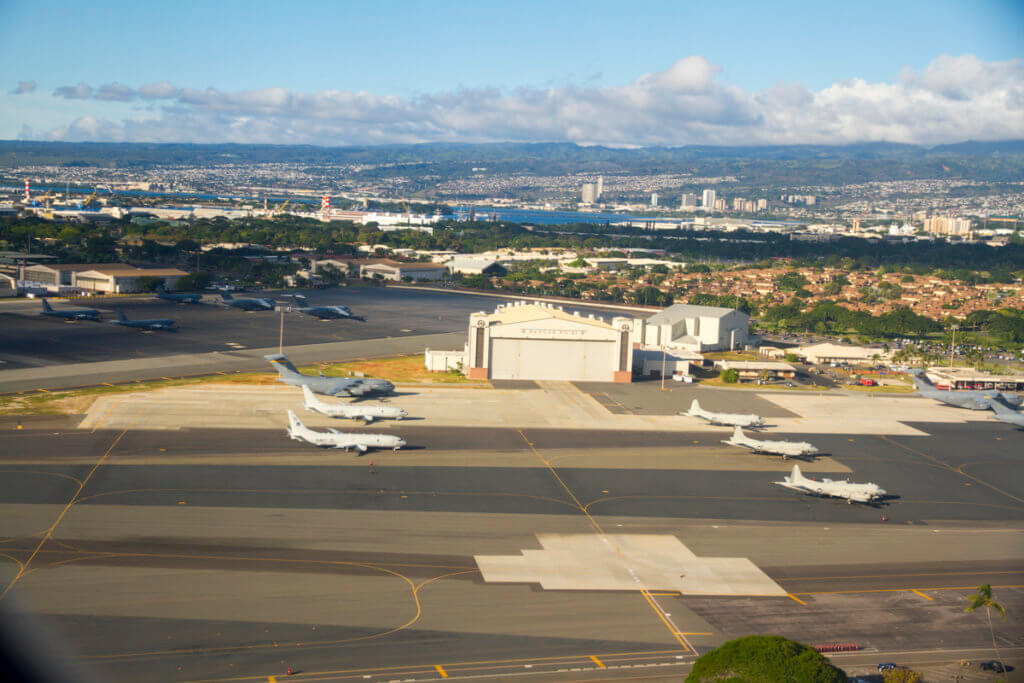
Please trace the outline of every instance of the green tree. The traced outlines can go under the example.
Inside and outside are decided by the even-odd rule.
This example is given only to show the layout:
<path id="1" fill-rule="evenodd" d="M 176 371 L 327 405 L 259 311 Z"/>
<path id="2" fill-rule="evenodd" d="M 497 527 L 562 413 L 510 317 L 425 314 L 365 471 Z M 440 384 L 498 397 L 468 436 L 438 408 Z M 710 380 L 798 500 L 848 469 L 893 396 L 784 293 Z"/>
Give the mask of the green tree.
<path id="1" fill-rule="evenodd" d="M 737 370 L 733 369 L 728 369 L 721 372 L 721 378 L 724 383 L 730 383 L 730 384 L 739 382 L 739 374 Z"/>
<path id="2" fill-rule="evenodd" d="M 916 671 L 904 668 L 896 668 L 883 673 L 883 683 L 918 683 L 923 680 L 922 674 Z"/>
<path id="3" fill-rule="evenodd" d="M 686 679 L 687 683 L 722 682 L 765 683 L 801 683 L 807 681 L 819 683 L 844 683 L 848 680 L 845 673 L 831 664 L 828 659 L 809 646 L 778 636 L 749 636 L 729 641 L 699 657 L 694 663 L 692 670 Z"/>
<path id="4" fill-rule="evenodd" d="M 967 614 L 981 608 L 985 608 L 993 644 L 997 659 L 1001 660 L 998 649 L 998 645 L 994 633 L 994 628 L 992 623 L 991 614 L 993 610 L 999 613 L 1004 622 L 1006 618 L 1005 608 L 1000 604 L 994 601 L 991 584 L 982 584 L 977 589 L 978 593 L 968 597 L 969 604 L 964 610 Z"/>
<path id="5" fill-rule="evenodd" d="M 136 279 L 136 285 L 141 292 L 154 292 L 163 282 L 163 278 L 151 276 L 142 276 L 137 278 Z"/>

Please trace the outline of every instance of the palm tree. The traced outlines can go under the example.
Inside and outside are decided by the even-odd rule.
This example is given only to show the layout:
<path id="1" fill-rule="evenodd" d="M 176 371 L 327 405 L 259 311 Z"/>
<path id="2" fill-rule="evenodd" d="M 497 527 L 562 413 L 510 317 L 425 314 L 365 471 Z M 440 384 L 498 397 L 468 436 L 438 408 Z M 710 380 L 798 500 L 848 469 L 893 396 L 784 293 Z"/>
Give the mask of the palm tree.
<path id="1" fill-rule="evenodd" d="M 982 584 L 977 588 L 978 594 L 969 597 L 969 605 L 965 608 L 964 612 L 972 612 L 980 608 L 985 607 L 994 649 L 996 653 L 997 660 L 1001 661 L 991 619 L 991 611 L 994 610 L 1000 614 L 1003 621 L 1006 621 L 1006 613 L 1004 607 L 992 599 L 992 587 L 988 584 Z"/>

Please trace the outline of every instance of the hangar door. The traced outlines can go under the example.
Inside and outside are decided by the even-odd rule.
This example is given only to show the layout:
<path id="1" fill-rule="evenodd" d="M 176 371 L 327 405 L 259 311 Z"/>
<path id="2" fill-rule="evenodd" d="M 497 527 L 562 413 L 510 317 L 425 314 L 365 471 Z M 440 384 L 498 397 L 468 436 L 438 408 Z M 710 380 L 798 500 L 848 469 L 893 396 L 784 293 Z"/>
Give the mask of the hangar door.
<path id="1" fill-rule="evenodd" d="M 615 341 L 573 341 L 557 339 L 521 339 L 492 337 L 490 344 L 490 378 L 497 379 L 595 381 L 611 381 L 616 367 Z"/>

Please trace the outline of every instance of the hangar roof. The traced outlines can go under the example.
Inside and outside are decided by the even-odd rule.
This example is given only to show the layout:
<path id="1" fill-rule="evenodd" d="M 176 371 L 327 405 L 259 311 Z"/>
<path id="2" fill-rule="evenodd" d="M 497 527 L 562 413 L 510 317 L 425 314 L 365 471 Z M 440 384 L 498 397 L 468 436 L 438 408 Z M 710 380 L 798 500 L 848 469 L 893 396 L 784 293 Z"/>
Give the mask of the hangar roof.
<path id="1" fill-rule="evenodd" d="M 575 323 L 600 327 L 608 329 L 614 329 L 612 325 L 601 317 L 592 317 L 565 312 L 562 308 L 535 303 L 516 302 L 498 307 L 492 314 L 488 315 L 489 322 L 494 323 L 509 324 L 548 319 L 558 319 L 571 321 Z"/>
<path id="2" fill-rule="evenodd" d="M 684 304 L 675 304 L 647 318 L 646 323 L 656 325 L 676 322 L 684 319 L 705 317 L 722 318 L 736 310 L 730 308 Z"/>

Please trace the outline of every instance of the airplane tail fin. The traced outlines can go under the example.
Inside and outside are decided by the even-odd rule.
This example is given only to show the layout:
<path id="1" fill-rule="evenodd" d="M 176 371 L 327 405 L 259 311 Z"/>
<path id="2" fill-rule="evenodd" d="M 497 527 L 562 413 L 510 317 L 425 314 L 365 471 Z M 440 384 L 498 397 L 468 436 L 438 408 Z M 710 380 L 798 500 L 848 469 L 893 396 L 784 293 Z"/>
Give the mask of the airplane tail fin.
<path id="1" fill-rule="evenodd" d="M 117 312 L 119 320 L 119 321 L 123 322 L 127 322 L 128 320 L 126 316 L 123 311 L 124 310 L 118 309 L 117 308 Z"/>
<path id="2" fill-rule="evenodd" d="M 798 465 L 794 464 L 793 468 L 791 472 L 790 479 L 793 482 L 797 481 L 803 478 L 800 470 Z"/>
<path id="3" fill-rule="evenodd" d="M 272 354 L 264 356 L 267 361 L 268 360 L 278 373 L 283 376 L 300 374 L 296 367 L 292 364 L 286 356 L 279 354 Z"/>
<path id="4" fill-rule="evenodd" d="M 42 307 L 43 311 L 51 312 L 53 310 L 46 298 L 42 298 L 44 299 L 41 299 L 42 303 Z"/>
<path id="5" fill-rule="evenodd" d="M 691 403 L 690 407 L 689 412 L 694 413 L 698 413 L 701 409 L 698 399 L 694 399 Z"/>
<path id="6" fill-rule="evenodd" d="M 745 438 L 742 428 L 739 426 L 735 426 L 733 436 L 732 435 L 733 440 L 740 440 Z"/>
<path id="7" fill-rule="evenodd" d="M 302 385 L 302 390 L 304 397 L 304 407 L 309 408 L 314 405 L 315 405 L 319 402 L 316 398 L 312 390 L 307 383 Z"/>
<path id="8" fill-rule="evenodd" d="M 288 410 L 289 424 L 289 430 L 291 431 L 302 428 L 303 424 L 292 410 Z"/>
<path id="9" fill-rule="evenodd" d="M 307 307 L 308 305 L 307 297 L 303 295 L 296 295 L 293 297 L 296 303 L 300 307 Z"/>

